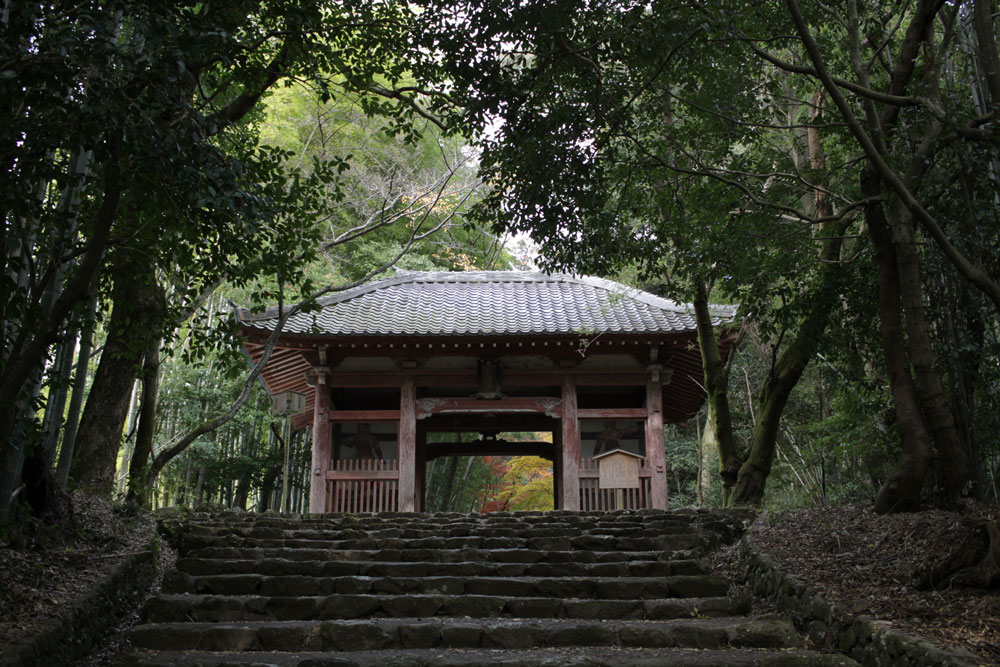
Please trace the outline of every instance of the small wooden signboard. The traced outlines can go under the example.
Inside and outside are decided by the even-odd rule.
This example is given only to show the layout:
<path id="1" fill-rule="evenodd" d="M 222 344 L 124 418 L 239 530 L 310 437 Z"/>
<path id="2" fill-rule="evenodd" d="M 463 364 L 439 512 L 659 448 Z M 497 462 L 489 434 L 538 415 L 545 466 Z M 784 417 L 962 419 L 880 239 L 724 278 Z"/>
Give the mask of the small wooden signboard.
<path id="1" fill-rule="evenodd" d="M 613 489 L 640 488 L 639 471 L 640 463 L 645 457 L 618 448 L 594 457 L 594 461 L 599 461 L 599 489 Z"/>
<path id="2" fill-rule="evenodd" d="M 598 489 L 616 489 L 615 499 L 616 509 L 624 509 L 624 488 L 640 488 L 639 468 L 641 462 L 646 457 L 617 448 L 593 457 L 594 460 L 599 461 L 599 472 Z"/>

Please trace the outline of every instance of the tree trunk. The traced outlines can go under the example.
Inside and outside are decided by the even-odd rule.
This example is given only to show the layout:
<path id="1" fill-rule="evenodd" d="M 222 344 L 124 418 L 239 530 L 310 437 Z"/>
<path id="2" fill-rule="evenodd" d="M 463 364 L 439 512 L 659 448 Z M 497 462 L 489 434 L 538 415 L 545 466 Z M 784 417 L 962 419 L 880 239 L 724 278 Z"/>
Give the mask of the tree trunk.
<path id="1" fill-rule="evenodd" d="M 699 456 L 697 496 L 698 506 L 702 507 L 706 505 L 711 489 L 714 476 L 712 472 L 712 461 L 718 460 L 718 444 L 716 440 L 716 429 L 713 423 L 714 417 L 710 408 L 707 411 L 704 429 L 698 435 L 698 442 Z"/>
<path id="2" fill-rule="evenodd" d="M 185 472 L 182 485 L 178 497 L 178 505 L 189 506 L 190 504 L 190 493 L 192 469 L 191 455 L 189 451 L 185 458 Z"/>
<path id="3" fill-rule="evenodd" d="M 712 324 L 712 319 L 708 304 L 708 291 L 703 282 L 698 281 L 693 305 L 695 313 L 698 343 L 701 355 L 708 405 L 712 418 L 706 428 L 711 425 L 714 439 L 719 453 L 723 505 L 728 506 L 736 483 L 741 463 L 737 453 L 728 398 L 728 384 L 731 365 L 720 354 L 717 334 Z"/>
<path id="4" fill-rule="evenodd" d="M 50 375 L 49 386 L 49 394 L 47 400 L 43 425 L 44 445 L 50 459 L 54 459 L 58 447 L 59 435 L 63 428 L 63 422 L 70 374 L 77 342 L 75 326 L 73 331 L 67 331 L 66 338 L 59 347 L 54 366 L 55 372 Z"/>
<path id="5" fill-rule="evenodd" d="M 128 471 L 128 489 L 126 501 L 148 507 L 150 503 L 153 480 L 149 473 L 154 439 L 160 374 L 159 369 L 161 340 L 160 336 L 151 336 L 145 355 L 141 378 L 142 394 L 135 440 L 135 444 Z"/>
<path id="6" fill-rule="evenodd" d="M 923 289 L 921 284 L 912 216 L 898 205 L 891 206 L 895 214 L 891 215 L 894 247 L 899 274 L 900 297 L 905 315 L 907 352 L 911 363 L 921 412 L 933 439 L 941 473 L 941 480 L 946 501 L 951 505 L 956 505 L 964 491 L 966 476 L 965 452 L 961 443 L 936 364 L 923 306 Z"/>
<path id="7" fill-rule="evenodd" d="M 74 455 L 77 430 L 79 425 L 80 414 L 87 385 L 87 381 L 98 302 L 97 290 L 93 288 L 93 293 L 87 312 L 85 321 L 82 328 L 69 408 L 67 414 L 56 474 L 58 482 L 65 487 Z"/>
<path id="8" fill-rule="evenodd" d="M 876 494 L 875 511 L 880 514 L 916 510 L 920 505 L 920 493 L 933 456 L 932 438 L 924 423 L 905 351 L 904 333 L 900 307 L 898 264 L 890 230 L 880 201 L 866 206 L 865 212 L 868 229 L 876 250 L 876 259 L 879 272 L 879 327 L 889 380 L 896 409 L 896 420 L 902 451 L 901 460 L 896 470 Z M 877 177 L 867 168 L 862 176 L 862 193 L 869 197 L 880 190 Z"/>
<path id="9" fill-rule="evenodd" d="M 758 411 L 751 438 L 751 446 L 746 460 L 739 469 L 737 481 L 728 505 L 750 504 L 759 505 L 763 498 L 767 478 L 772 467 L 782 414 L 792 390 L 815 355 L 840 293 L 838 263 L 847 222 L 822 225 L 820 233 L 823 237 L 818 279 L 808 295 L 811 301 L 808 314 L 799 325 L 793 338 L 774 363 L 758 400 Z"/>
<path id="10" fill-rule="evenodd" d="M 150 267 L 143 265 L 142 257 L 123 249 L 116 262 L 114 300 L 107 339 L 80 424 L 76 445 L 78 453 L 71 469 L 71 476 L 81 488 L 100 496 L 110 497 L 113 490 L 117 457 L 134 381 L 139 373 L 150 339 L 159 330 L 162 311 L 160 294 Z"/>
<path id="11" fill-rule="evenodd" d="M 197 480 L 194 494 L 195 500 L 194 505 L 197 506 L 203 502 L 204 498 L 204 490 L 206 474 L 206 466 L 203 465 L 199 467 Z"/>

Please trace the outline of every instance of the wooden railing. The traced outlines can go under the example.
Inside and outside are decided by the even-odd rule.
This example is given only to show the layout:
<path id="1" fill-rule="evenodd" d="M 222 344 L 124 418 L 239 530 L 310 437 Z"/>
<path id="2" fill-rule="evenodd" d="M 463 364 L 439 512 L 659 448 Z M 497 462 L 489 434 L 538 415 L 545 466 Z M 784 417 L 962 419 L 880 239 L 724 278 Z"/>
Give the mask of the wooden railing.
<path id="1" fill-rule="evenodd" d="M 398 510 L 399 473 L 397 460 L 371 459 L 332 460 L 330 469 L 326 472 L 326 511 L 357 513 L 394 511 Z"/>
<path id="2" fill-rule="evenodd" d="M 585 511 L 606 511 L 616 509 L 643 509 L 651 507 L 650 494 L 651 471 L 645 467 L 645 462 L 640 462 L 639 478 L 640 488 L 622 489 L 622 507 L 617 507 L 617 489 L 599 489 L 599 479 L 598 462 L 588 458 L 581 458 L 579 468 L 580 494 L 580 510 Z"/>

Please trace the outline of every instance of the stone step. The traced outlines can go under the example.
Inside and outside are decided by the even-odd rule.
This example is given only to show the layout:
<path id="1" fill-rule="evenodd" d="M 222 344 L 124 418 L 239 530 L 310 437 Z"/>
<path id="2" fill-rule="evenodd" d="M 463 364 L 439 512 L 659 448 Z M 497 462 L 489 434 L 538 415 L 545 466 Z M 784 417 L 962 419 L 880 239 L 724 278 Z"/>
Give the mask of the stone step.
<path id="1" fill-rule="evenodd" d="M 726 595 L 729 588 L 728 579 L 715 575 L 677 575 L 665 577 L 468 577 L 447 576 L 419 577 L 376 577 L 354 576 L 325 577 L 303 576 L 267 576 L 253 573 L 243 574 L 194 576 L 174 571 L 165 576 L 163 586 L 164 593 L 187 593 L 229 595 L 270 595 L 281 596 L 384 593 L 389 594 L 411 593 L 457 595 L 491 595 L 525 597 L 548 597 L 610 599 L 649 599 L 673 597 L 716 597 Z"/>
<path id="2" fill-rule="evenodd" d="M 435 576 L 524 576 L 547 577 L 569 576 L 659 577 L 708 573 L 708 564 L 701 559 L 669 560 L 630 560 L 590 563 L 561 563 L 474 561 L 442 562 L 438 561 L 310 560 L 292 560 L 281 558 L 241 559 L 183 558 L 177 561 L 176 570 L 194 576 L 254 573 L 267 576 L 295 575 L 325 577 L 340 576 L 393 576 L 412 577 Z"/>
<path id="3" fill-rule="evenodd" d="M 543 512 L 530 516 L 514 516 L 508 513 L 401 513 L 397 512 L 359 513 L 282 514 L 271 512 L 256 514 L 252 512 L 234 514 L 229 516 L 192 513 L 187 517 L 196 523 L 236 525 L 242 523 L 265 522 L 277 524 L 374 525 L 437 525 L 460 524 L 499 525 L 512 524 L 528 526 L 533 525 L 587 525 L 643 523 L 657 522 L 692 523 L 704 520 L 739 520 L 716 511 L 697 514 L 685 514 L 680 512 L 652 510 L 641 513 L 632 511 L 586 512 Z"/>
<path id="4" fill-rule="evenodd" d="M 180 551 L 185 554 L 195 550 L 214 547 L 289 548 L 340 550 L 419 549 L 456 550 L 461 549 L 499 549 L 522 548 L 552 551 L 584 550 L 621 551 L 683 550 L 709 546 L 707 538 L 697 532 L 673 535 L 661 535 L 653 537 L 623 537 L 584 535 L 572 537 L 428 537 L 415 539 L 362 537 L 342 539 L 306 539 L 241 537 L 229 535 L 187 535 L 182 541 Z"/>
<path id="5" fill-rule="evenodd" d="M 859 664 L 845 656 L 795 649 L 651 649 L 614 647 L 554 648 L 511 651 L 492 649 L 411 649 L 403 651 L 289 653 L 269 652 L 264 661 L 259 654 L 136 651 L 123 662 L 122 667 L 147 665 L 151 667 L 174 665 L 181 667 L 234 667 L 238 665 L 261 667 L 483 667 L 501 666 L 506 667 L 698 667 L 720 666 L 743 667 L 853 667 Z"/>
<path id="6" fill-rule="evenodd" d="M 463 648 L 527 649 L 545 647 L 613 646 L 647 648 L 801 648 L 801 640 L 789 621 L 781 619 L 755 619 L 725 617 L 713 619 L 681 619 L 658 621 L 630 620 L 520 619 L 388 619 L 222 623 L 167 623 L 139 625 L 132 630 L 130 637 L 132 645 L 142 649 L 216 651 L 366 651 L 390 649 Z"/>
<path id="7" fill-rule="evenodd" d="M 678 522 L 721 519 L 737 521 L 746 519 L 746 512 L 718 510 L 705 511 L 693 510 L 648 510 L 576 511 L 564 510 L 470 513 L 438 512 L 434 513 L 418 512 L 389 512 L 349 514 L 343 513 L 279 513 L 271 511 L 260 513 L 246 512 L 237 510 L 202 512 L 169 508 L 159 511 L 158 517 L 167 518 L 172 514 L 183 515 L 188 521 L 200 523 L 236 524 L 247 522 L 304 523 L 371 524 L 439 524 L 473 522 L 489 524 L 514 523 L 520 525 L 545 524 L 585 524 L 589 525 L 614 522 L 629 522 L 665 520 Z"/>
<path id="8" fill-rule="evenodd" d="M 468 525 L 462 526 L 444 526 L 433 528 L 411 528 L 401 527 L 364 529 L 353 527 L 325 528 L 295 528 L 254 524 L 241 527 L 197 525 L 190 528 L 189 534 L 201 536 L 220 536 L 271 539 L 309 539 L 318 540 L 370 538 L 375 539 L 403 539 L 481 537 L 535 537 L 540 538 L 592 536 L 600 540 L 618 537 L 642 537 L 698 533 L 698 528 L 685 524 L 667 524 L 616 526 L 589 528 L 574 526 L 559 527 L 517 526 L 501 527 Z"/>
<path id="9" fill-rule="evenodd" d="M 750 600 L 748 596 L 634 600 L 590 600 L 537 597 L 462 595 L 378 595 L 284 596 L 230 596 L 181 594 L 158 596 L 147 601 L 142 610 L 143 623 L 276 621 L 349 619 L 373 616 L 404 617 L 450 616 L 480 618 L 507 616 L 522 618 L 635 619 L 658 620 L 681 618 L 702 618 L 740 615 L 750 612 Z"/>
<path id="10" fill-rule="evenodd" d="M 704 554 L 741 533 L 743 518 L 737 513 L 643 511 L 603 513 L 554 512 L 481 515 L 446 514 L 304 515 L 293 517 L 227 514 L 185 516 L 168 530 L 180 535 L 182 557 L 164 580 L 163 593 L 145 604 L 141 624 L 131 631 L 133 665 L 233 665 L 319 667 L 326 665 L 729 665 L 853 665 L 848 659 L 806 652 L 788 620 L 748 617 L 751 599 L 744 595 L 728 597 L 729 580 L 709 573 Z"/>
<path id="11" fill-rule="evenodd" d="M 304 561 L 338 561 L 429 562 L 450 563 L 484 561 L 526 563 L 542 562 L 549 563 L 598 563 L 659 560 L 664 561 L 701 559 L 706 551 L 700 547 L 691 549 L 642 551 L 601 551 L 597 550 L 547 551 L 514 548 L 506 549 L 466 549 L 450 550 L 428 549 L 319 549 L 311 548 L 209 547 L 186 552 L 186 559 L 258 560 L 265 559 L 278 559 Z"/>

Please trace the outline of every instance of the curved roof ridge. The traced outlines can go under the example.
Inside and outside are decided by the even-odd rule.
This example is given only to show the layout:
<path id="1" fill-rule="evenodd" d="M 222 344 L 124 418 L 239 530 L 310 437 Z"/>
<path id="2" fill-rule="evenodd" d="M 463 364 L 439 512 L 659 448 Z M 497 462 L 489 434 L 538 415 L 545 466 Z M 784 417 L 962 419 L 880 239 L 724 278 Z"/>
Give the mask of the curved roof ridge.
<path id="1" fill-rule="evenodd" d="M 359 317 L 368 323 L 356 322 L 364 331 L 381 331 L 389 323 L 379 318 L 372 319 L 370 308 L 373 303 L 389 304 L 395 323 L 406 331 L 426 330 L 441 333 L 473 333 L 468 318 L 475 314 L 494 323 L 483 322 L 483 333 L 493 333 L 495 326 L 510 332 L 555 326 L 558 330 L 591 326 L 619 328 L 623 331 L 693 330 L 693 311 L 691 307 L 608 279 L 591 276 L 533 271 L 417 271 L 397 270 L 395 274 L 316 299 L 320 310 L 294 316 L 314 319 L 330 306 L 343 303 L 348 310 L 337 309 L 343 318 L 354 312 L 346 327 L 355 331 L 355 318 Z M 482 286 L 470 292 L 464 288 L 443 288 L 442 295 L 451 295 L 456 301 L 443 301 L 430 306 L 433 312 L 421 309 L 422 315 L 415 313 L 411 319 L 400 320 L 395 311 L 401 308 L 409 312 L 413 307 L 412 297 L 426 284 L 458 285 L 495 284 L 552 285 L 549 291 L 540 293 L 531 288 L 521 295 L 533 294 L 526 310 L 509 302 L 509 291 L 496 292 L 494 297 L 483 297 Z M 271 307 L 259 313 L 251 313 L 246 309 L 238 309 L 239 319 L 246 324 L 266 327 L 266 321 L 278 317 L 278 307 Z M 711 306 L 716 325 L 735 316 L 735 307 Z M 506 308 L 516 308 L 523 320 L 516 324 L 490 304 L 506 300 Z M 456 304 L 465 304 L 471 311 L 455 310 Z M 473 308 L 471 298 L 486 299 Z M 577 294 L 572 301 L 566 301 L 571 293 Z M 553 292 L 558 283 L 566 287 Z M 331 314 L 321 316 L 325 320 L 335 316 Z M 648 309 L 644 315 L 635 308 Z M 551 294 L 539 301 L 541 294 Z M 593 296 L 585 296 L 588 288 Z M 392 290 L 399 285 L 403 291 Z"/>

